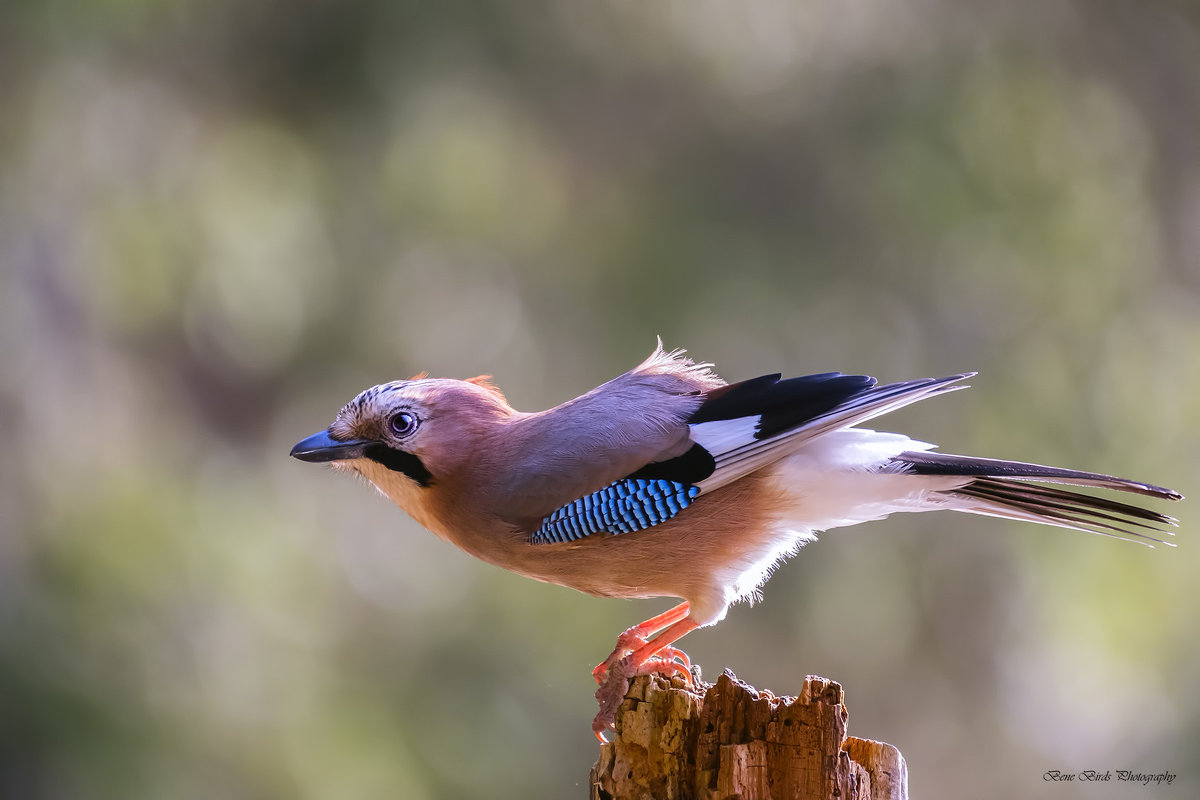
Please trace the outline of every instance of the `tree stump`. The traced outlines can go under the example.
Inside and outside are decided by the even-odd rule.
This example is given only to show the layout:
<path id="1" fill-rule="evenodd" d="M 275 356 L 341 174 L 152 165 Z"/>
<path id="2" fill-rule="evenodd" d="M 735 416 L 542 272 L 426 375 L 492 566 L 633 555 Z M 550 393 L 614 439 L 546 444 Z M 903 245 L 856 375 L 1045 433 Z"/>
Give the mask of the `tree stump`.
<path id="1" fill-rule="evenodd" d="M 714 684 L 704 684 L 705 693 L 688 689 L 680 679 L 656 675 L 634 678 L 617 713 L 615 740 L 602 746 L 600 756 L 591 773 L 591 800 L 826 800 L 907 800 L 907 775 L 905 761 L 895 746 L 846 736 L 848 714 L 841 685 L 821 677 L 807 676 L 799 697 L 779 697 L 743 683 L 727 670 Z"/>

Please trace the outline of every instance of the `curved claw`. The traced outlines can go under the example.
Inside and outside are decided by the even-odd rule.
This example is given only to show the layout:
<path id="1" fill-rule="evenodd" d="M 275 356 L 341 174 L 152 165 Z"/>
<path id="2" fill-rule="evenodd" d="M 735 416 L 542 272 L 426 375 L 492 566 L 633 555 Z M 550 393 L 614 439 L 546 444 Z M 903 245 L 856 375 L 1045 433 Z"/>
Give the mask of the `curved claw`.
<path id="1" fill-rule="evenodd" d="M 689 667 L 671 660 L 654 657 L 633 668 L 630 674 L 643 675 L 658 673 L 663 673 L 681 676 L 689 688 L 695 688 L 695 682 L 691 674 Z"/>
<path id="2" fill-rule="evenodd" d="M 690 657 L 682 650 L 672 646 L 666 646 L 657 655 L 664 660 L 678 660 L 690 672 L 692 668 L 692 663 Z"/>

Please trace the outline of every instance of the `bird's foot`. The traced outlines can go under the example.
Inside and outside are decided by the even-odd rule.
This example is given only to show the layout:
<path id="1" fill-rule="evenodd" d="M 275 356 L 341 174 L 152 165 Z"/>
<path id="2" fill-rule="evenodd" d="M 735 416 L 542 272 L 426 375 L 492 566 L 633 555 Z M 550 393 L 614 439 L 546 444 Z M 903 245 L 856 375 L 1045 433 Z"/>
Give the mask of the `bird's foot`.
<path id="1" fill-rule="evenodd" d="M 667 672 L 683 675 L 690 686 L 695 685 L 691 677 L 692 663 L 688 655 L 680 649 L 666 645 L 655 654 L 635 667 L 641 668 L 648 664 L 656 664 L 656 668 L 633 674 L 649 674 L 653 672 Z M 629 658 L 638 650 L 647 644 L 647 640 L 631 628 L 618 637 L 617 646 L 607 658 L 593 669 L 592 674 L 597 684 L 603 684 L 615 665 Z"/>
<path id="2" fill-rule="evenodd" d="M 615 664 L 628 655 L 641 652 L 645 654 L 636 660 L 641 663 L 695 626 L 687 627 L 670 637 L 662 639 L 662 646 L 652 646 L 650 636 L 679 626 L 688 616 L 690 608 L 689 602 L 684 602 L 664 612 L 629 628 L 618 636 L 615 648 L 605 660 L 594 668 L 592 673 L 597 684 L 603 684 L 608 673 Z M 670 658 L 676 658 L 682 655 L 681 660 L 690 667 L 690 663 L 686 656 L 672 648 Z"/>
<path id="3" fill-rule="evenodd" d="M 609 742 L 603 733 L 614 727 L 616 713 L 627 693 L 633 677 L 658 673 L 670 676 L 679 675 L 690 689 L 696 689 L 696 682 L 692 673 L 692 665 L 685 652 L 669 646 L 655 656 L 636 664 L 632 654 L 620 658 L 610 665 L 602 664 L 605 669 L 604 676 L 595 694 L 600 709 L 593 721 L 593 733 L 602 744 Z"/>
<path id="4" fill-rule="evenodd" d="M 692 661 L 683 651 L 671 646 L 673 642 L 698 626 L 689 617 L 689 604 L 685 602 L 670 610 L 626 630 L 618 638 L 616 646 L 610 655 L 591 672 L 599 686 L 596 695 L 600 708 L 593 722 L 593 732 L 601 742 L 606 742 L 602 732 L 613 726 L 616 713 L 628 690 L 632 676 L 659 673 L 682 676 L 689 688 L 696 689 L 698 679 L 693 677 Z"/>

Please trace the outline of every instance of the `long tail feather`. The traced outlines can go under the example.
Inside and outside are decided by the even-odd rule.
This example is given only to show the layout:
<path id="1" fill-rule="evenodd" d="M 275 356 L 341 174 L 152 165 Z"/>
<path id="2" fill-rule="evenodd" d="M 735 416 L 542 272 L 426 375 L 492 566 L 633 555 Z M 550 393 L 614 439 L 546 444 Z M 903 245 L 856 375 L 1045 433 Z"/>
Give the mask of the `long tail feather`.
<path id="1" fill-rule="evenodd" d="M 1170 500 L 1183 499 L 1179 492 L 1150 484 L 1106 475 L 1017 462 L 924 452 L 906 452 L 893 459 L 915 474 L 974 477 L 972 481 L 947 493 L 963 504 L 952 505 L 956 510 L 1020 520 L 1079 530 L 1152 545 L 1156 543 L 1175 546 L 1156 535 L 1174 535 L 1167 526 L 1176 526 L 1178 521 L 1167 515 L 1127 503 L 1074 491 L 1029 483 L 1028 480 L 1104 488 Z"/>
<path id="2" fill-rule="evenodd" d="M 933 475 L 953 475 L 1007 478 L 1019 478 L 1113 489 L 1156 497 L 1161 499 L 1178 500 L 1183 497 L 1179 492 L 1154 485 L 1099 473 L 1079 471 L 1021 462 L 929 452 L 909 452 L 898 455 L 895 460 L 909 465 L 915 473 Z"/>

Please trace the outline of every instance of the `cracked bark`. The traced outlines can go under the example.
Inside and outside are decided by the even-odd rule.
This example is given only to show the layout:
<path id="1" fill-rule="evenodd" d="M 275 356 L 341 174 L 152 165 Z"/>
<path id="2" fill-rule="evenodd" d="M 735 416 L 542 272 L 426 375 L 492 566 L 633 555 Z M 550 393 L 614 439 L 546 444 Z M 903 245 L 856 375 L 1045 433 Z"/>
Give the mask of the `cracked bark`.
<path id="1" fill-rule="evenodd" d="M 591 799 L 600 800 L 778 800 L 785 798 L 837 798 L 841 800 L 907 800 L 907 770 L 901 753 L 889 744 L 845 736 L 848 715 L 841 686 L 824 678 L 808 676 L 798 697 L 778 697 L 770 692 L 752 688 L 727 671 L 712 685 L 702 685 L 703 693 L 687 689 L 677 677 L 671 682 L 659 675 L 634 678 L 617 712 L 615 740 L 601 747 L 600 757 L 591 772 Z"/>

